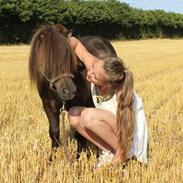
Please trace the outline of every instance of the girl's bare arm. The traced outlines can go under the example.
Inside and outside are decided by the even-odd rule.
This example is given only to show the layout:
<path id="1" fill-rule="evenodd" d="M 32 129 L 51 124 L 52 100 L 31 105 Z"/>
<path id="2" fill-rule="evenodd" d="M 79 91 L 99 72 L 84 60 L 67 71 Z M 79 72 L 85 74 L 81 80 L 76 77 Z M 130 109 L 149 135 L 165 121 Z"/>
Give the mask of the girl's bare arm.
<path id="1" fill-rule="evenodd" d="M 97 61 L 99 60 L 98 58 L 94 56 L 90 53 L 89 53 L 85 47 L 77 38 L 73 37 L 70 38 L 70 43 L 75 52 L 75 53 L 80 60 L 85 64 L 87 70 L 90 70 L 91 66 Z"/>

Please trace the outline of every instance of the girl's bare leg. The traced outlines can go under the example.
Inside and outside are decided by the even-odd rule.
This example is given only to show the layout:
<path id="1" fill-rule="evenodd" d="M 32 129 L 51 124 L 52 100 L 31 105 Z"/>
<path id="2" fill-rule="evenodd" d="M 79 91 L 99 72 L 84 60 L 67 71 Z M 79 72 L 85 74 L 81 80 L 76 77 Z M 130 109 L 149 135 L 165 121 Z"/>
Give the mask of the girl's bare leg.
<path id="1" fill-rule="evenodd" d="M 93 108 L 75 107 L 74 107 L 69 111 L 69 115 L 71 126 L 74 128 L 82 135 L 102 150 L 107 151 L 105 150 L 111 151 L 115 154 L 117 149 L 118 143 L 118 139 L 116 133 L 116 118 L 114 114 L 112 112 L 105 110 Z"/>

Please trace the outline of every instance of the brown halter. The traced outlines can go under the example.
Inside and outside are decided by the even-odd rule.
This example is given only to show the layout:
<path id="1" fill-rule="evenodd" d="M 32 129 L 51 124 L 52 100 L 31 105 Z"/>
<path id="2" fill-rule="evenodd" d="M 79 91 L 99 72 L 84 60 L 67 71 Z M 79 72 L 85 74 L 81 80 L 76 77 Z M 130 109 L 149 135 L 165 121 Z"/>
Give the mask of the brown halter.
<path id="1" fill-rule="evenodd" d="M 62 78 L 63 77 L 69 77 L 74 78 L 74 75 L 70 73 L 65 73 L 58 76 L 52 79 L 49 78 L 49 77 L 42 73 L 42 74 L 49 83 L 50 87 L 50 89 L 54 91 L 54 92 L 58 92 L 53 88 L 55 82 Z"/>

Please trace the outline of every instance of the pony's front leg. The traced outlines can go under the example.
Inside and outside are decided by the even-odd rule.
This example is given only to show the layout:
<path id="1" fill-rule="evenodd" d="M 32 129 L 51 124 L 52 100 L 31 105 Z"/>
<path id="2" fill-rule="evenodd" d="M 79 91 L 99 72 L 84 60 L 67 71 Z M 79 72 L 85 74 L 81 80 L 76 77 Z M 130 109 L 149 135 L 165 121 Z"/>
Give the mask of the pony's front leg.
<path id="1" fill-rule="evenodd" d="M 52 113 L 51 115 L 50 113 L 49 126 L 49 133 L 52 140 L 52 149 L 60 147 L 61 145 L 59 138 L 60 137 L 59 122 L 59 114 L 56 114 Z"/>
<path id="2" fill-rule="evenodd" d="M 57 112 L 53 112 L 48 106 L 44 106 L 44 109 L 47 115 L 49 123 L 49 134 L 51 138 L 52 142 L 52 149 L 54 149 L 60 147 L 61 145 L 59 138 L 60 137 L 59 122 L 59 111 Z"/>

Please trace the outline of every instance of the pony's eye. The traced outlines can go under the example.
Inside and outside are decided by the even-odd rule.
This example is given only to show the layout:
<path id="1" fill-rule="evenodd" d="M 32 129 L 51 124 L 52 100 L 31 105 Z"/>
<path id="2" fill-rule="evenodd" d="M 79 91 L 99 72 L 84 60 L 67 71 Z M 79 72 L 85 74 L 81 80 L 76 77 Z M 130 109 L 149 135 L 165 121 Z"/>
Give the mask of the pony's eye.
<path id="1" fill-rule="evenodd" d="M 50 88 L 54 90 L 56 90 L 56 88 L 54 84 L 53 84 L 49 86 L 51 87 Z"/>
<path id="2" fill-rule="evenodd" d="M 56 88 L 54 84 L 52 88 L 56 90 Z"/>

